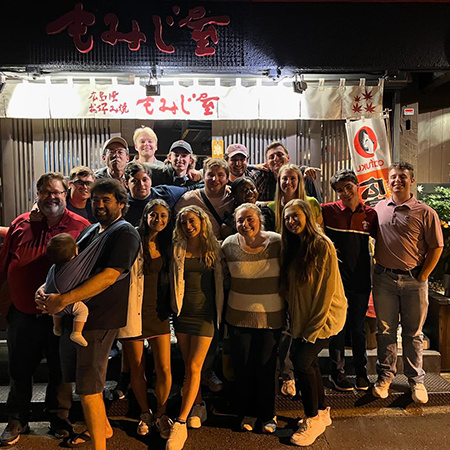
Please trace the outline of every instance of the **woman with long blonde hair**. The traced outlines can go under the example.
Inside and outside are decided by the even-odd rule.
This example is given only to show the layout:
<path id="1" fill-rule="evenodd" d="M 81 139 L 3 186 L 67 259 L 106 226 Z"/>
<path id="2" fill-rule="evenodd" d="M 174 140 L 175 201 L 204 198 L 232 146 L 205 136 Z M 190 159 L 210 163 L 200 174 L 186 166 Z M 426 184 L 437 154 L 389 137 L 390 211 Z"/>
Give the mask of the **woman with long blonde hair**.
<path id="1" fill-rule="evenodd" d="M 312 445 L 316 438 L 325 431 L 326 426 L 331 425 L 330 409 L 326 407 L 323 383 L 318 363 L 318 354 L 327 344 L 330 338 L 340 332 L 345 324 L 347 304 L 338 266 L 337 254 L 333 244 L 319 229 L 308 202 L 296 198 L 287 203 L 283 209 L 282 242 L 280 261 L 280 293 L 287 302 L 290 316 L 292 338 L 291 357 L 301 392 L 306 419 L 300 422 L 298 431 L 290 438 L 294 445 L 305 446 Z"/>
<path id="2" fill-rule="evenodd" d="M 198 206 L 185 206 L 177 215 L 173 239 L 173 257 L 171 271 L 172 307 L 175 314 L 174 325 L 178 343 L 185 363 L 185 379 L 182 390 L 182 401 L 180 413 L 173 423 L 171 432 L 166 446 L 167 450 L 181 450 L 187 438 L 187 426 L 198 429 L 206 418 L 206 407 L 202 399 L 200 387 L 201 370 L 214 334 L 215 328 L 219 326 L 223 305 L 223 278 L 219 244 L 213 233 L 211 223 L 206 213 Z"/>
<path id="3" fill-rule="evenodd" d="M 300 168 L 294 164 L 286 164 L 280 168 L 277 179 L 277 183 L 274 202 L 269 202 L 268 207 L 275 213 L 275 224 L 277 232 L 281 232 L 282 224 L 282 211 L 284 207 L 290 200 L 299 199 L 307 201 L 310 205 L 316 222 L 321 226 L 323 222 L 320 205 L 314 197 L 307 196 L 305 190 L 303 176 Z"/>

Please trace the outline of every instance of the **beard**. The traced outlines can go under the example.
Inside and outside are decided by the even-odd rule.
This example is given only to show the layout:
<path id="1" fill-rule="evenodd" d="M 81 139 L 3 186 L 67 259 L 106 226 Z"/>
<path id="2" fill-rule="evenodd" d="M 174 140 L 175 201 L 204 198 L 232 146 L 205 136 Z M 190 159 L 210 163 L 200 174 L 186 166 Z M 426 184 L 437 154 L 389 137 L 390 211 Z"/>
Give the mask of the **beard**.
<path id="1" fill-rule="evenodd" d="M 38 202 L 39 209 L 45 217 L 49 217 L 53 218 L 58 217 L 64 214 L 66 207 L 65 202 L 58 199 L 53 200 L 47 200 Z"/>

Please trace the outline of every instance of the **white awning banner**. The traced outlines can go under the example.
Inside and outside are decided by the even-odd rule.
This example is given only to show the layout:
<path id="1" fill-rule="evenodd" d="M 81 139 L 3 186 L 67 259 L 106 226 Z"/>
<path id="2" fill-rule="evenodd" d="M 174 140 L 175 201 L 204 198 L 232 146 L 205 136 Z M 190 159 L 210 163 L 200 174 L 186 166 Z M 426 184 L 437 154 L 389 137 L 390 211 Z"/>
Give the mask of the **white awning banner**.
<path id="1" fill-rule="evenodd" d="M 261 83 L 248 87 L 243 86 L 239 83 L 230 87 L 222 86 L 218 83 L 211 85 L 201 85 L 198 81 L 187 87 L 176 83 L 172 85 L 160 85 L 160 96 L 147 96 L 145 87 L 140 85 L 102 84 L 77 84 L 70 82 L 63 84 L 47 82 L 7 83 L 0 97 L 0 117 L 9 118 L 104 118 L 151 119 L 162 120 L 166 119 L 223 120 L 267 119 L 294 120 L 299 119 L 322 120 L 333 120 L 375 116 L 380 114 L 383 108 L 382 101 L 383 85 L 367 88 L 364 83 L 359 86 L 347 86 L 342 82 L 337 86 L 325 86 L 321 80 L 318 86 L 311 83 L 303 93 L 295 93 L 291 83 L 281 82 L 277 85 L 266 86 Z"/>

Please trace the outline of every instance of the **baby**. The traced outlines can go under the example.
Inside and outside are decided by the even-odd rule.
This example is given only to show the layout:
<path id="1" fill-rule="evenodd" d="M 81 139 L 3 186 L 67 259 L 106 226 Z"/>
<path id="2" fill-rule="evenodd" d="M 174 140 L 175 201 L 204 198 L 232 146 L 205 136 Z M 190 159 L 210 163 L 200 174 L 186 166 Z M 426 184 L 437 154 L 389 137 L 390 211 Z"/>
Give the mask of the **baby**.
<path id="1" fill-rule="evenodd" d="M 48 273 L 45 286 L 45 293 L 64 293 L 71 289 L 64 289 L 64 280 L 61 279 L 61 272 L 65 265 L 78 254 L 78 249 L 74 238 L 69 233 L 62 233 L 55 236 L 48 242 L 46 252 L 53 264 Z M 67 314 L 74 315 L 73 329 L 69 339 L 85 348 L 88 344 L 82 333 L 83 329 L 88 317 L 89 311 L 86 305 L 81 301 L 67 306 L 60 312 L 52 316 L 54 326 L 53 331 L 55 335 L 61 336 L 62 332 L 62 317 Z"/>

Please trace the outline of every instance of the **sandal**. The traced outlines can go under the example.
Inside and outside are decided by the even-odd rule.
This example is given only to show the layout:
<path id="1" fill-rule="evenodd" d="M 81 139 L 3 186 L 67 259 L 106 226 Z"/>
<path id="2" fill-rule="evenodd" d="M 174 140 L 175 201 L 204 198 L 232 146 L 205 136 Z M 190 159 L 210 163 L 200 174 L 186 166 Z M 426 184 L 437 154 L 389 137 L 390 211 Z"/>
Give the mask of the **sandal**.
<path id="1" fill-rule="evenodd" d="M 82 447 L 89 444 L 91 442 L 91 438 L 89 434 L 88 435 L 86 431 L 81 433 L 72 436 L 67 439 L 66 443 L 69 448 L 77 448 Z M 77 443 L 74 442 L 78 440 L 82 441 Z"/>

